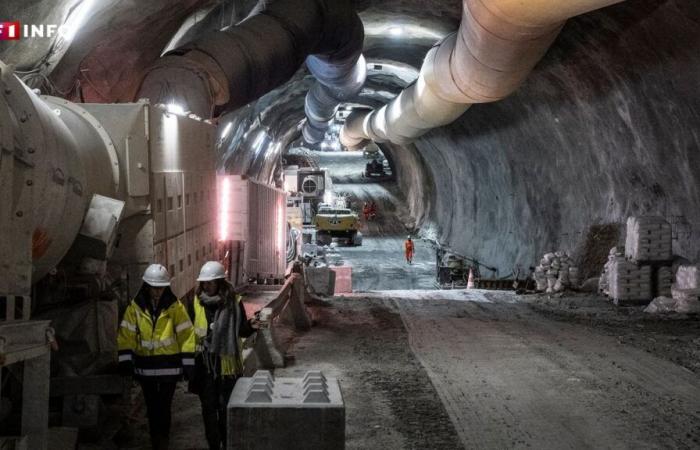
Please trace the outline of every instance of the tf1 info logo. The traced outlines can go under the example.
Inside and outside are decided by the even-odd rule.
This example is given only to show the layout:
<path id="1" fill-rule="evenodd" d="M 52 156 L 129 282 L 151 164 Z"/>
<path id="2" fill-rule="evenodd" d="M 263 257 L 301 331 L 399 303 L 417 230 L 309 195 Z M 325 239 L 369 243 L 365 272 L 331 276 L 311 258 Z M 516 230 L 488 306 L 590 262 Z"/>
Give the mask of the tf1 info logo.
<path id="1" fill-rule="evenodd" d="M 30 25 L 26 24 L 22 25 L 18 20 L 11 22 L 0 22 L 0 41 L 11 40 L 18 40 L 22 38 L 51 38 L 57 35 L 67 38 L 72 37 L 73 33 L 70 33 L 70 29 L 64 25 L 48 24 Z"/>
<path id="2" fill-rule="evenodd" d="M 20 40 L 20 35 L 21 27 L 20 22 L 0 22 L 0 40 Z"/>

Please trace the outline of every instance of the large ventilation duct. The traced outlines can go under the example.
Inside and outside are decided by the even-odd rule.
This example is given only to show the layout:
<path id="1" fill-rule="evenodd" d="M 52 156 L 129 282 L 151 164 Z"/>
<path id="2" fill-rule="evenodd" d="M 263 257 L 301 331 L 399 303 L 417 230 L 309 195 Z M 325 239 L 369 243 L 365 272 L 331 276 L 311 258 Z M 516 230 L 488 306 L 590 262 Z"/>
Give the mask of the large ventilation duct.
<path id="1" fill-rule="evenodd" d="M 463 114 L 471 104 L 497 101 L 507 96 L 518 88 L 552 43 L 568 18 L 623 1 L 621 0 L 463 0 L 463 17 L 458 31 L 446 38 L 428 52 L 417 81 L 403 91 L 390 103 L 375 111 L 358 111 L 351 114 L 341 132 L 341 143 L 352 148 L 362 147 L 369 140 L 380 142 L 390 141 L 396 144 L 403 145 L 411 142 L 433 128 L 451 123 Z"/>
<path id="2" fill-rule="evenodd" d="M 93 194 L 113 195 L 119 185 L 119 167 L 115 151 L 110 139 L 94 118 L 79 106 L 57 98 L 37 96 L 13 74 L 11 68 L 0 62 L 0 149 L 2 153 L 0 190 L 2 197 L 0 204 L 0 229 L 4 237 L 13 236 L 8 249 L 3 248 L 3 279 L 39 280 L 64 257 L 78 234 Z M 32 268 L 21 269 L 24 274 L 15 273 L 18 269 L 11 261 L 32 261 Z M 31 255 L 20 255 L 19 252 L 31 252 Z M 30 242 L 18 242 L 17 239 L 25 239 Z"/>
<path id="3" fill-rule="evenodd" d="M 317 80 L 307 94 L 305 101 L 305 110 L 307 121 L 303 129 L 303 135 L 306 142 L 311 143 L 318 143 L 322 141 L 333 117 L 337 106 L 360 92 L 366 79 L 366 61 L 361 53 L 363 42 L 363 30 L 361 26 L 356 28 L 359 32 L 352 41 L 351 48 L 357 49 L 350 56 L 340 60 L 335 59 L 332 54 L 328 57 L 318 56 L 310 56 L 307 60 L 307 66 Z"/>
<path id="4" fill-rule="evenodd" d="M 277 0 L 273 2 L 264 2 L 258 14 L 251 16 L 236 26 L 210 33 L 191 43 L 169 52 L 150 68 L 142 83 L 138 96 L 150 98 L 152 103 L 176 103 L 202 117 L 212 117 L 218 110 L 238 108 L 258 98 L 289 79 L 309 55 L 318 55 L 320 60 L 326 59 L 335 63 L 350 61 L 357 50 L 357 36 L 363 35 L 361 22 L 349 0 Z"/>

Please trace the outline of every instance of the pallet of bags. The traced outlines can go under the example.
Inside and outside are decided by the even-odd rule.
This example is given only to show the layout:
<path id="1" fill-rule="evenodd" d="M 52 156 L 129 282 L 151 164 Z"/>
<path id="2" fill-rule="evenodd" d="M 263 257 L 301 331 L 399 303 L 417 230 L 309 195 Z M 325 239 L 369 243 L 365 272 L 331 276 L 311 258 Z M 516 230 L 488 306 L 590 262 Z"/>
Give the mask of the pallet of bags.
<path id="1" fill-rule="evenodd" d="M 625 254 L 626 257 L 638 263 L 643 262 L 653 262 L 668 261 L 672 259 L 672 240 L 671 227 L 669 223 L 661 217 L 649 216 L 640 216 L 638 217 L 628 217 L 626 231 Z"/>
<path id="2" fill-rule="evenodd" d="M 651 266 L 640 266 L 622 257 L 615 257 L 612 261 L 609 267 L 608 279 L 609 287 L 609 295 L 613 300 L 616 305 L 644 302 L 652 301 L 651 271 Z"/>

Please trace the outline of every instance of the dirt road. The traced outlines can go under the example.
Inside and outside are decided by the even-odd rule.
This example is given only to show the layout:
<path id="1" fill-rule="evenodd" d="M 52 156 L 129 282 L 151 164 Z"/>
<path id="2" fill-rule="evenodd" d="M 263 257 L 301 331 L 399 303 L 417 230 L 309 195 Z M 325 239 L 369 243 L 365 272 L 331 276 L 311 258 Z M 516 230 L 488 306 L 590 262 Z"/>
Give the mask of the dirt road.
<path id="1" fill-rule="evenodd" d="M 628 345 L 588 327 L 549 319 L 520 303 L 510 294 L 486 292 L 417 292 L 354 294 L 348 298 L 333 300 L 330 306 L 314 309 L 321 319 L 312 332 L 299 338 L 290 350 L 295 356 L 295 365 L 283 371 L 300 373 L 309 368 L 320 368 L 341 379 L 347 406 L 348 448 L 527 448 L 550 449 L 575 448 L 698 448 L 700 444 L 700 378 L 685 368 Z M 441 410 L 451 419 L 451 427 L 443 422 Z"/>

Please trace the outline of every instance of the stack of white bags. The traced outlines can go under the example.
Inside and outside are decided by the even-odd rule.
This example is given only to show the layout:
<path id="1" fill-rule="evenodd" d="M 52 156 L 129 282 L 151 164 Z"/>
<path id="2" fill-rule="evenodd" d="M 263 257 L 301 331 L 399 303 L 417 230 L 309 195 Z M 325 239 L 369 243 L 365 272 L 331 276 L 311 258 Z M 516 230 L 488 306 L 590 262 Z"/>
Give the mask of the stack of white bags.
<path id="1" fill-rule="evenodd" d="M 535 269 L 534 277 L 536 282 L 536 290 L 550 293 L 560 292 L 568 288 L 575 288 L 579 286 L 580 282 L 578 268 L 573 265 L 573 261 L 567 253 L 562 251 L 552 253 L 548 253 L 544 255 L 539 265 Z"/>
<path id="2" fill-rule="evenodd" d="M 629 217 L 627 221 L 627 230 L 625 248 L 625 256 L 629 259 L 636 262 L 649 262 L 668 261 L 672 259 L 672 237 L 670 224 L 661 217 L 647 216 Z"/>
<path id="3" fill-rule="evenodd" d="M 616 301 L 639 300 L 652 300 L 651 273 L 651 266 L 640 266 L 620 256 L 614 257 L 610 264 L 608 276 L 609 290 L 609 296 Z"/>
<path id="4" fill-rule="evenodd" d="M 600 291 L 612 298 L 616 304 L 620 301 L 650 301 L 655 296 L 651 285 L 654 276 L 657 295 L 670 295 L 673 275 L 670 265 L 672 257 L 671 245 L 672 241 L 670 224 L 660 217 L 642 216 L 628 218 L 627 223 L 624 258 L 615 248 L 611 249 L 608 261 L 600 278 L 599 285 Z"/>

